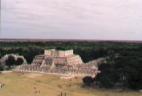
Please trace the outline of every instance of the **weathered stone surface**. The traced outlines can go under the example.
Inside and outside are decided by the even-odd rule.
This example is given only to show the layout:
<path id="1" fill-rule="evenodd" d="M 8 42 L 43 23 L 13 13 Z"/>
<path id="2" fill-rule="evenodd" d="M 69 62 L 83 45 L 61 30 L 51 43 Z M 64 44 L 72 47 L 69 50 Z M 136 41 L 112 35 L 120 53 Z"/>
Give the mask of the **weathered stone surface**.
<path id="1" fill-rule="evenodd" d="M 63 74 L 68 75 L 66 74 L 71 74 L 75 76 L 85 76 L 87 75 L 95 77 L 98 72 L 99 72 L 97 66 L 96 68 L 97 61 L 94 61 L 84 64 L 80 56 L 78 55 L 73 54 L 73 50 L 62 51 L 58 51 L 58 50 L 53 49 L 51 50 L 45 50 L 45 51 L 44 55 L 39 55 L 35 56 L 35 57 L 31 65 L 25 65 L 27 64 L 19 66 L 15 69 L 16 71 L 27 72 L 35 72 L 50 73 L 54 73 Z"/>

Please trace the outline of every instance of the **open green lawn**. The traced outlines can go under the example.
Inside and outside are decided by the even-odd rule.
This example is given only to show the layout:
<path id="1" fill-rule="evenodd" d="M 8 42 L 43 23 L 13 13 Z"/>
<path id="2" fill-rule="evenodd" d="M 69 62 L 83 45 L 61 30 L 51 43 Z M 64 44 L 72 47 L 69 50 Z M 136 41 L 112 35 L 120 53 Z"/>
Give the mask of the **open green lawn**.
<path id="1" fill-rule="evenodd" d="M 17 73 L 14 72 L 10 73 L 0 74 L 0 82 L 5 83 L 5 86 L 1 89 L 0 90 L 0 96 L 60 96 L 61 92 L 66 92 L 67 95 L 65 96 L 142 96 L 142 93 L 138 92 L 130 91 L 125 91 L 121 92 L 114 90 L 109 90 L 103 89 L 105 90 L 95 89 L 91 89 L 83 88 L 81 87 L 82 83 L 81 79 L 80 78 L 69 80 L 65 80 L 61 79 L 57 76 L 50 75 L 46 75 L 33 73 Z"/>

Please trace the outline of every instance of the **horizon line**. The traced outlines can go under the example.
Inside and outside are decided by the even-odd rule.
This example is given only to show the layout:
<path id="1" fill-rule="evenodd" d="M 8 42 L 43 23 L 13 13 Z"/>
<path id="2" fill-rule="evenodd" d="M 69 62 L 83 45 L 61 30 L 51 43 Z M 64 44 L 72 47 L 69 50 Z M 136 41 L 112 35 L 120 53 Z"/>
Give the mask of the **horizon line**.
<path id="1" fill-rule="evenodd" d="M 73 41 L 80 42 L 117 42 L 132 43 L 142 43 L 142 40 L 111 40 L 97 39 L 46 39 L 32 38 L 0 38 L 0 42 L 3 41 L 7 42 L 5 41 L 10 42 L 39 42 L 43 41 L 41 42 L 46 41 L 44 42 L 53 41 L 59 41 L 62 42 L 60 41 L 65 42 Z"/>

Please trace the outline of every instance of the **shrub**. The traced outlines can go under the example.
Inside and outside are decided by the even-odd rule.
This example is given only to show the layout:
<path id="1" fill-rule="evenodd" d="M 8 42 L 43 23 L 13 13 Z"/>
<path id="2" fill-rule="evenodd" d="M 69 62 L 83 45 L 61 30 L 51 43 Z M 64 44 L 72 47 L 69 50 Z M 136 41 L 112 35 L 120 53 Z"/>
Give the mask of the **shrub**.
<path id="1" fill-rule="evenodd" d="M 16 62 L 14 55 L 13 57 L 13 55 L 9 55 L 7 60 L 5 62 L 8 67 L 9 68 L 10 68 L 17 63 Z"/>
<path id="2" fill-rule="evenodd" d="M 91 86 L 93 84 L 94 80 L 91 76 L 87 76 L 82 79 L 85 86 Z"/>

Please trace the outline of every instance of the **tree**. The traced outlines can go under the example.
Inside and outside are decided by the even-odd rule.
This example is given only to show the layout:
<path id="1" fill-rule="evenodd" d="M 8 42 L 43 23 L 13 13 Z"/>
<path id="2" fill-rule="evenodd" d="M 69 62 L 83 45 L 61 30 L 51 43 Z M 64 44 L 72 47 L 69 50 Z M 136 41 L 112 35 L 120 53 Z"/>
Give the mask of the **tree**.
<path id="1" fill-rule="evenodd" d="M 84 84 L 86 85 L 84 86 L 91 86 L 93 84 L 94 80 L 95 79 L 90 76 L 87 76 L 82 79 Z"/>
<path id="2" fill-rule="evenodd" d="M 24 62 L 23 58 L 18 57 L 16 61 L 16 65 L 20 65 L 24 63 Z"/>
<path id="3" fill-rule="evenodd" d="M 3 65 L 2 65 L 0 61 L 0 71 L 3 71 L 4 69 Z"/>
<path id="4" fill-rule="evenodd" d="M 121 82 L 126 89 L 126 87 L 129 88 L 134 89 L 138 90 L 136 89 L 141 89 L 142 87 L 142 78 L 141 74 L 142 70 L 142 66 L 141 62 L 142 64 L 142 60 L 139 56 L 138 58 L 139 54 L 135 52 L 135 55 L 134 52 L 132 57 L 132 55 L 128 56 L 124 56 L 118 57 L 120 58 L 116 60 L 115 64 L 115 68 L 116 70 L 119 74 L 119 80 L 121 80 Z M 132 52 L 127 52 L 127 54 L 125 52 L 125 55 L 130 54 Z"/>
<path id="5" fill-rule="evenodd" d="M 114 69 L 112 64 L 102 64 L 100 65 L 99 66 L 99 70 L 101 70 L 101 73 L 96 76 L 95 81 L 99 82 L 99 86 L 98 84 L 99 87 L 112 88 L 117 81 L 118 79 L 118 77 L 115 71 L 115 69 Z"/>
<path id="6" fill-rule="evenodd" d="M 16 62 L 14 55 L 13 57 L 13 55 L 9 55 L 6 61 L 5 62 L 8 67 L 9 68 L 10 68 L 17 63 Z"/>

